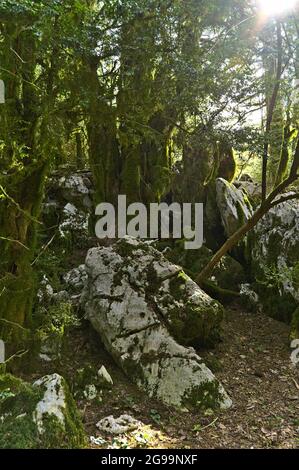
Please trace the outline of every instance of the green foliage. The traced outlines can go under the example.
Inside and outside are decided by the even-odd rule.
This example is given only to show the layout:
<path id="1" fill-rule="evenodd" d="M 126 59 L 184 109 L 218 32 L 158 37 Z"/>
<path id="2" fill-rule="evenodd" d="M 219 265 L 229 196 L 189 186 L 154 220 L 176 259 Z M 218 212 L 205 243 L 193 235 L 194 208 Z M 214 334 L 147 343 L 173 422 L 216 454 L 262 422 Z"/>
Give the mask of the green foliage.
<path id="1" fill-rule="evenodd" d="M 141 200 L 146 203 L 160 200 L 169 192 L 182 202 L 215 201 L 214 179 L 219 175 L 231 180 L 236 176 L 236 153 L 245 170 L 247 161 L 253 173 L 258 174 L 257 164 L 265 139 L 256 123 L 247 121 L 248 114 L 264 105 L 274 84 L 277 44 L 269 45 L 268 38 L 273 36 L 275 25 L 272 20 L 258 27 L 256 12 L 252 0 L 177 0 L 170 2 L 158 0 L 40 0 L 2 0 L 0 7 L 0 77 L 6 84 L 6 103 L 0 107 L 0 187 L 0 291 L 0 319 L 16 323 L 22 332 L 32 327 L 32 307 L 36 289 L 35 270 L 48 272 L 54 288 L 59 286 L 65 253 L 45 256 L 32 268 L 31 264 L 37 252 L 37 230 L 47 175 L 54 168 L 67 164 L 75 168 L 89 164 L 94 176 L 96 201 L 115 202 L 117 195 L 124 192 L 130 202 Z M 298 34 L 294 20 L 286 16 L 283 29 L 283 43 L 284 79 L 276 109 L 273 131 L 269 137 L 275 160 L 269 169 L 277 169 L 283 129 L 286 124 L 286 102 L 288 107 L 290 131 L 294 130 L 299 116 L 291 94 L 298 60 L 296 48 Z M 58 330 L 68 323 L 69 309 L 64 305 L 59 313 L 54 309 L 48 316 L 56 323 L 59 314 L 63 319 Z M 285 140 L 288 157 L 296 138 L 294 133 Z M 288 158 L 281 167 L 284 174 L 289 163 Z M 73 241 L 72 236 L 66 241 L 70 250 Z M 272 278 L 273 285 L 282 281 Z M 215 244 L 222 243 L 221 234 Z"/>

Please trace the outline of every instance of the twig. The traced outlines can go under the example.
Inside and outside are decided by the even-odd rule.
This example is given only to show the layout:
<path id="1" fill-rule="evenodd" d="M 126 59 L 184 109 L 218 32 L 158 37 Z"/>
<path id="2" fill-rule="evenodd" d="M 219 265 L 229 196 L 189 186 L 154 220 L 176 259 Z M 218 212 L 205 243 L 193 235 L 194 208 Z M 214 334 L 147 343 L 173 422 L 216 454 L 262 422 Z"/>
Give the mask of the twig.
<path id="1" fill-rule="evenodd" d="M 21 246 L 27 250 L 30 251 L 30 250 L 27 246 L 20 242 L 20 241 L 4 237 L 0 236 L 0 240 L 7 241 L 13 243 L 15 243 Z"/>
<path id="2" fill-rule="evenodd" d="M 15 358 L 19 358 L 23 356 L 29 352 L 29 350 L 23 350 L 25 351 L 20 351 L 16 353 L 7 359 L 4 363 L 5 364 L 6 364 L 11 361 Z"/>
<path id="3" fill-rule="evenodd" d="M 27 63 L 27 62 L 23 60 L 19 54 L 11 47 L 10 48 L 10 49 L 18 58 L 23 64 Z"/>
<path id="4" fill-rule="evenodd" d="M 33 222 L 38 224 L 43 225 L 43 224 L 34 217 L 29 214 L 29 213 L 22 209 L 20 205 L 6 192 L 5 188 L 1 185 L 0 184 L 0 189 L 5 197 L 14 205 L 15 205 L 20 212 L 26 217 Z"/>
<path id="5" fill-rule="evenodd" d="M 297 389 L 298 390 L 299 390 L 299 386 L 295 379 L 293 377 L 292 380 L 294 382 L 295 386 Z"/>
<path id="6" fill-rule="evenodd" d="M 35 264 L 43 253 L 44 253 L 54 240 L 56 235 L 56 233 L 55 233 L 46 245 L 43 246 L 40 252 L 37 256 L 33 261 L 31 264 L 31 266 L 34 266 Z"/>
<path id="7" fill-rule="evenodd" d="M 217 416 L 212 422 L 200 429 L 200 431 L 202 431 L 212 426 L 217 422 L 219 418 Z"/>
<path id="8" fill-rule="evenodd" d="M 299 194 L 293 193 L 295 194 L 289 194 L 291 195 L 284 196 L 279 199 L 275 201 L 271 204 L 271 208 L 272 208 L 282 203 L 292 200 L 299 199 Z"/>
<path id="9" fill-rule="evenodd" d="M 25 332 L 29 331 L 29 330 L 20 325 L 16 323 L 3 318 L 0 318 L 0 322 L 1 320 L 2 322 L 10 324 L 23 330 L 23 331 L 27 331 Z"/>

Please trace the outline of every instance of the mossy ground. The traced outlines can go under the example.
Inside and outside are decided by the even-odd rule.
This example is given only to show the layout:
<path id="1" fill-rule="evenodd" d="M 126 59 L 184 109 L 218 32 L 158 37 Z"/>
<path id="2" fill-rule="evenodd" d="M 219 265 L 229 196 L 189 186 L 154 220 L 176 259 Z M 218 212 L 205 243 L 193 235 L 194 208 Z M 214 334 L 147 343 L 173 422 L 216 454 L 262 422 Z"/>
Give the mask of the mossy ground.
<path id="1" fill-rule="evenodd" d="M 42 388 L 31 385 L 9 374 L 2 374 L 0 377 L 0 416 L 2 416 L 0 423 L 0 448 L 23 449 L 54 448 L 79 448 L 85 446 L 85 436 L 78 412 L 77 412 L 75 403 L 67 387 L 65 389 L 67 407 L 64 424 L 63 426 L 54 415 L 45 415 L 43 421 L 44 432 L 40 433 L 36 424 L 33 418 L 37 403 L 43 398 L 44 392 Z"/>

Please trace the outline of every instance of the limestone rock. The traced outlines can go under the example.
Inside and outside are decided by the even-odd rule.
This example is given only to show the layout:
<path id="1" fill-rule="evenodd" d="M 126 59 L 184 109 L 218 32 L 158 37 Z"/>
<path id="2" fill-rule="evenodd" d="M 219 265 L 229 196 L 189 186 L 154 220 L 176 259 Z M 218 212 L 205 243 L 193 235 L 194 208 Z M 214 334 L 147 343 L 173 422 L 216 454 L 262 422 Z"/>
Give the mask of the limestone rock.
<path id="1" fill-rule="evenodd" d="M 62 239 L 69 238 L 74 235 L 76 235 L 76 239 L 79 238 L 88 238 L 88 215 L 83 211 L 79 209 L 71 203 L 69 203 L 64 206 L 62 213 L 62 218 L 61 222 L 59 226 L 59 232 Z"/>
<path id="2" fill-rule="evenodd" d="M 105 367 L 106 366 L 102 366 L 98 371 L 98 375 L 100 379 L 101 380 L 106 384 L 110 385 L 109 386 L 113 385 L 113 381 L 112 378 Z"/>
<path id="3" fill-rule="evenodd" d="M 240 300 L 241 304 L 246 310 L 247 311 L 255 312 L 259 310 L 260 308 L 259 296 L 258 295 L 250 284 L 246 283 L 240 286 Z"/>
<path id="4" fill-rule="evenodd" d="M 222 307 L 206 294 L 177 266 L 172 264 L 160 253 L 149 245 L 134 239 L 128 238 L 117 242 L 112 246 L 91 249 L 87 255 L 86 266 L 88 281 L 82 299 L 82 304 L 85 308 L 86 315 L 99 333 L 106 348 L 132 381 L 149 394 L 168 404 L 179 406 L 186 404 L 201 406 L 219 406 L 225 408 L 229 407 L 231 402 L 223 388 L 193 349 L 182 346 L 171 337 L 170 333 L 174 334 L 177 339 L 186 344 L 203 344 L 216 338 L 222 317 Z"/>
<path id="5" fill-rule="evenodd" d="M 46 376 L 31 385 L 10 375 L 0 375 L 0 448 L 72 448 L 85 447 L 85 436 L 76 406 L 65 380 L 57 374 Z"/>
<path id="6" fill-rule="evenodd" d="M 214 252 L 204 245 L 200 249 L 194 250 L 184 250 L 184 241 L 180 240 L 170 247 L 166 246 L 167 250 L 163 252 L 170 261 L 178 264 L 184 268 L 192 278 L 195 278 L 208 263 L 213 258 Z M 221 288 L 224 289 L 239 291 L 241 284 L 245 282 L 246 278 L 244 270 L 241 264 L 229 255 L 225 255 L 221 260 L 214 270 L 212 278 L 210 279 L 212 283 Z M 157 249 L 165 249 L 163 242 L 156 243 Z"/>
<path id="7" fill-rule="evenodd" d="M 260 202 L 262 198 L 262 195 L 261 184 L 260 184 L 248 179 L 241 179 L 243 180 L 236 181 L 235 180 L 234 185 L 237 189 L 241 190 L 247 194 L 250 201 L 254 206 L 257 206 Z"/>
<path id="8" fill-rule="evenodd" d="M 56 199 L 65 201 L 75 205 L 77 207 L 83 209 L 90 209 L 92 205 L 92 196 L 93 192 L 91 178 L 91 174 L 88 172 L 77 172 L 77 173 L 62 175 L 64 176 L 52 177 L 50 182 L 51 190 L 51 195 Z"/>
<path id="9" fill-rule="evenodd" d="M 299 301 L 299 205 L 297 201 L 288 201 L 272 208 L 257 225 L 250 237 L 250 241 L 252 248 L 251 252 L 253 273 L 258 282 L 260 290 L 261 298 L 265 307 L 272 315 L 281 320 L 290 321 L 293 313 L 298 305 Z"/>
<path id="10" fill-rule="evenodd" d="M 48 234 L 52 234 L 58 225 L 59 229 L 58 232 L 61 238 L 56 236 L 53 242 L 54 247 L 57 243 L 59 238 L 59 246 L 67 250 L 70 246 L 77 245 L 80 247 L 85 247 L 89 240 L 89 232 L 88 227 L 90 215 L 93 211 L 93 190 L 90 172 L 76 172 L 71 174 L 67 173 L 63 175 L 59 174 L 55 174 L 48 180 L 47 187 L 47 196 L 43 205 L 42 213 L 43 215 L 43 222 L 49 230 Z"/>
<path id="11" fill-rule="evenodd" d="M 250 219 L 253 214 L 253 210 L 251 205 L 245 192 L 240 189 L 238 189 L 227 181 L 219 177 L 216 181 L 217 203 L 225 233 L 228 238 Z"/>
<path id="12" fill-rule="evenodd" d="M 63 276 L 63 280 L 66 285 L 67 290 L 72 293 L 75 294 L 80 294 L 84 288 L 86 283 L 87 279 L 86 269 L 84 264 L 83 264 L 73 269 L 67 273 Z"/>
<path id="13" fill-rule="evenodd" d="M 140 426 L 140 422 L 135 419 L 129 415 L 125 414 L 116 419 L 112 415 L 105 418 L 100 421 L 95 426 L 101 431 L 111 434 L 119 435 L 136 429 Z"/>

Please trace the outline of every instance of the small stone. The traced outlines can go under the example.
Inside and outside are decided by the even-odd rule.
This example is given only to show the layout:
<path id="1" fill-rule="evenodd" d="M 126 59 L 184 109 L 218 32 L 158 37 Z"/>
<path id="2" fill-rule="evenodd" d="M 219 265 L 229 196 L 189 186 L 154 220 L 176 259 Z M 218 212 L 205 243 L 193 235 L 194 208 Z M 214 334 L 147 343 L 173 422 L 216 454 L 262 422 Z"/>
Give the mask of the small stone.
<path id="1" fill-rule="evenodd" d="M 85 398 L 89 401 L 91 401 L 97 398 L 98 393 L 96 388 L 94 384 L 91 384 L 86 386 L 84 391 L 83 394 Z"/>
<path id="2" fill-rule="evenodd" d="M 100 421 L 95 426 L 101 431 L 111 434 L 119 435 L 137 429 L 141 424 L 141 423 L 129 415 L 124 414 L 119 417 L 115 419 L 112 415 L 105 418 Z"/>
<path id="3" fill-rule="evenodd" d="M 98 374 L 99 378 L 100 377 L 109 384 L 112 385 L 113 385 L 113 381 L 110 375 L 104 365 L 99 369 Z"/>

